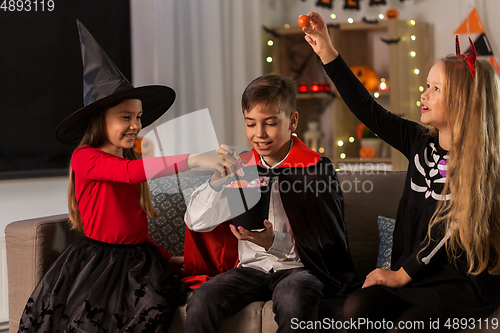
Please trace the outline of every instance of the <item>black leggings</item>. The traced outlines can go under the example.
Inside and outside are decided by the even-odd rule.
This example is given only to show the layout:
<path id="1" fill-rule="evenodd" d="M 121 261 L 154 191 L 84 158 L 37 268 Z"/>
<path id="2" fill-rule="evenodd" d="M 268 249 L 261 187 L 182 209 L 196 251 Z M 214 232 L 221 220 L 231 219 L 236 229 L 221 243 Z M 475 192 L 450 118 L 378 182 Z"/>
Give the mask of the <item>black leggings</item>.
<path id="1" fill-rule="evenodd" d="M 349 295 L 344 304 L 344 318 L 346 322 L 354 323 L 347 332 L 453 332 L 443 327 L 444 320 L 428 310 L 413 305 L 391 293 L 379 286 L 374 286 L 358 290 Z M 439 320 L 440 327 L 436 327 L 437 320 Z"/>

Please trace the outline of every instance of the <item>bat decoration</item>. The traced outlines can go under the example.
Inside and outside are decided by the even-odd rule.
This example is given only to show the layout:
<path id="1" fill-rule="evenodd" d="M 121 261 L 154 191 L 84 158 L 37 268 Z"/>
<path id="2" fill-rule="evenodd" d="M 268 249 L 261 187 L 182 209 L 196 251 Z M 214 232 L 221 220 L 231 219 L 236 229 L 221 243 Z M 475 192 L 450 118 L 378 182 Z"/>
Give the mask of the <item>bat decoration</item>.
<path id="1" fill-rule="evenodd" d="M 390 39 L 380 38 L 384 43 L 389 44 L 396 44 L 400 42 L 401 38 L 401 37 L 396 38 L 398 39 Z"/>
<path id="2" fill-rule="evenodd" d="M 369 24 L 378 24 L 378 20 L 377 19 L 373 20 L 368 20 L 365 16 L 364 18 L 363 16 L 362 21 Z"/>

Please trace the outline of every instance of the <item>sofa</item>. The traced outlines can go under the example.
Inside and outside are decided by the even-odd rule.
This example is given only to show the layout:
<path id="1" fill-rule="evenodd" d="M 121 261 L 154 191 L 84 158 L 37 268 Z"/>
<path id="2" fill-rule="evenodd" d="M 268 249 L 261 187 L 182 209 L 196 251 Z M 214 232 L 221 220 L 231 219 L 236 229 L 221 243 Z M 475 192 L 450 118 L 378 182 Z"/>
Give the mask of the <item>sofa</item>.
<path id="1" fill-rule="evenodd" d="M 392 239 L 391 218 L 395 218 L 399 199 L 403 191 L 405 172 L 378 171 L 339 171 L 338 175 L 345 201 L 345 219 L 350 248 L 357 273 L 364 276 L 376 267 L 386 267 L 390 256 L 390 243 Z M 7 252 L 9 299 L 9 332 L 17 332 L 19 320 L 27 300 L 38 282 L 60 253 L 74 240 L 83 235 L 71 228 L 66 214 L 12 222 L 5 229 Z M 153 203 L 159 214 L 158 218 L 150 221 L 149 229 L 151 237 L 175 255 L 183 255 L 184 227 L 183 218 L 186 207 L 185 198 L 189 198 L 193 190 L 207 179 L 207 175 L 188 175 L 182 174 L 178 177 L 167 177 L 151 181 L 150 185 Z M 275 332 L 277 328 L 272 310 L 272 301 L 252 303 L 233 316 L 225 320 L 219 332 L 264 333 Z M 343 298 L 334 300 L 322 300 L 317 308 L 318 319 L 326 318 L 337 319 L 341 316 Z M 186 314 L 184 306 L 178 308 L 169 331 L 173 333 L 182 332 Z M 470 330 L 470 332 L 493 332 L 492 326 L 482 325 L 482 329 Z M 500 318 L 498 309 L 490 318 Z"/>

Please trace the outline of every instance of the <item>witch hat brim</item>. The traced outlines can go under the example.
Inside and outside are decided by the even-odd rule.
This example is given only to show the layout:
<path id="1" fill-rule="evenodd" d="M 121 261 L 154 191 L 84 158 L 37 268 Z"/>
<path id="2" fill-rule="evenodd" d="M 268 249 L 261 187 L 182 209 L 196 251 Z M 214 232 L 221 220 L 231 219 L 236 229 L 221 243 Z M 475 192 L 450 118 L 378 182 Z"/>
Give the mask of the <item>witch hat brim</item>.
<path id="1" fill-rule="evenodd" d="M 84 107 L 75 112 L 65 119 L 57 128 L 55 134 L 57 140 L 63 144 L 75 145 L 83 138 L 89 121 L 92 115 L 116 105 L 126 99 L 138 99 L 142 101 L 143 113 L 141 119 L 142 127 L 148 126 L 160 117 L 168 110 L 175 100 L 175 91 L 167 86 L 156 85 L 137 87 L 132 86 L 98 44 L 81 22 L 77 21 L 80 37 L 80 41 L 84 71 Z"/>

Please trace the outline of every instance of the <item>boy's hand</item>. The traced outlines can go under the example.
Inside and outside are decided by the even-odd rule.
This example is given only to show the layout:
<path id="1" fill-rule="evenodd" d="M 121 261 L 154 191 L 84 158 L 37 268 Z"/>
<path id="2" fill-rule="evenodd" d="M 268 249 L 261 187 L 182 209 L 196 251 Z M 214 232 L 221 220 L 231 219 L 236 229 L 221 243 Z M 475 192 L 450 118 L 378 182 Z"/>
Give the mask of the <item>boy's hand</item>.
<path id="1" fill-rule="evenodd" d="M 237 151 L 222 143 L 221 147 L 216 150 L 216 154 L 220 156 L 224 162 L 229 161 L 233 164 L 236 160 L 237 165 L 235 170 L 233 171 L 225 167 L 222 173 L 219 169 L 216 169 L 210 181 L 210 184 L 213 189 L 217 191 L 220 191 L 225 181 L 228 176 L 235 172 L 240 176 L 243 176 L 244 174 L 238 161 L 239 161 L 240 157 Z"/>
<path id="2" fill-rule="evenodd" d="M 242 227 L 241 226 L 237 228 L 231 224 L 230 226 L 231 230 L 235 237 L 239 240 L 247 240 L 253 243 L 262 247 L 267 251 L 272 245 L 274 241 L 274 234 L 273 225 L 266 219 L 264 223 L 265 230 L 261 231 L 250 231 Z"/>
<path id="3" fill-rule="evenodd" d="M 375 285 L 381 285 L 393 288 L 398 288 L 403 287 L 413 280 L 402 267 L 397 271 L 387 270 L 378 268 L 374 270 L 368 274 L 362 287 L 363 288 L 369 287 Z"/>
<path id="4" fill-rule="evenodd" d="M 181 275 L 185 276 L 184 263 L 184 257 L 182 256 L 172 256 L 168 261 L 174 274 Z"/>
<path id="5" fill-rule="evenodd" d="M 333 46 L 328 32 L 328 28 L 323 19 L 317 12 L 311 12 L 306 15 L 310 18 L 312 25 L 308 27 L 301 28 L 305 34 L 305 39 L 311 46 L 313 50 L 322 60 L 323 64 L 327 64 L 337 58 L 338 54 L 337 50 Z"/>

